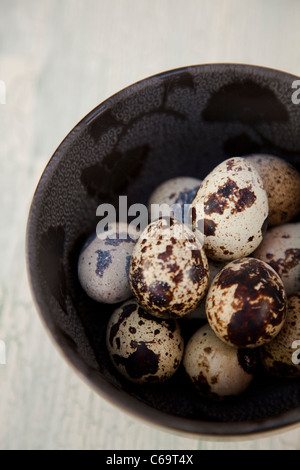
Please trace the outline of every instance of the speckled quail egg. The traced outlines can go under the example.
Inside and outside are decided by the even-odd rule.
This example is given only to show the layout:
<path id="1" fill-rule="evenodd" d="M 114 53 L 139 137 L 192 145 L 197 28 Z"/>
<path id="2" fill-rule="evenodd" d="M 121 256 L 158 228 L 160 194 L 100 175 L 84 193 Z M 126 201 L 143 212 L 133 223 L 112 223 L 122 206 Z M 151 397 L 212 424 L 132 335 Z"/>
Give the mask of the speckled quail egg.
<path id="1" fill-rule="evenodd" d="M 109 224 L 108 230 L 98 235 L 96 233 L 90 236 L 82 248 L 79 256 L 78 265 L 78 277 L 81 285 L 89 297 L 99 302 L 108 303 L 112 304 L 126 300 L 132 296 L 129 280 L 129 270 L 131 255 L 138 236 L 135 230 L 130 230 L 130 228 L 126 223 Z"/>
<path id="2" fill-rule="evenodd" d="M 133 293 L 138 303 L 150 313 L 158 317 L 169 317 L 178 318 L 195 309 L 207 292 L 209 277 L 209 269 L 207 259 L 201 243 L 187 225 L 173 218 L 168 219 L 163 218 L 155 221 L 148 225 L 139 238 L 133 250 L 130 266 L 130 281 Z"/>
<path id="3" fill-rule="evenodd" d="M 198 319 L 205 320 L 207 319 L 206 310 L 206 298 L 203 298 L 202 300 L 195 310 L 185 315 L 184 319 Z M 208 258 L 209 274 L 209 283 L 208 288 L 209 288 L 213 280 L 218 273 L 227 263 L 228 262 L 219 262 L 209 259 Z"/>
<path id="4" fill-rule="evenodd" d="M 285 319 L 287 298 L 282 281 L 272 267 L 259 259 L 248 257 L 228 263 L 216 276 L 208 292 L 206 302 L 206 311 L 209 324 L 218 337 L 229 345 L 240 348 L 250 348 L 257 347 L 271 340 L 278 334 L 284 323 Z"/>
<path id="5" fill-rule="evenodd" d="M 106 342 L 110 357 L 112 362 L 119 372 L 129 380 L 137 383 L 154 382 L 161 382 L 170 378 L 177 370 L 182 360 L 184 349 L 184 343 L 181 334 L 180 326 L 176 320 L 171 319 L 165 320 L 155 318 L 149 314 L 133 300 L 129 300 L 114 311 L 107 325 Z"/>
<path id="6" fill-rule="evenodd" d="M 281 158 L 275 156 L 263 154 L 255 154 L 247 157 L 248 161 L 255 166 L 263 181 L 264 187 L 268 195 L 269 209 L 268 227 L 290 222 L 300 211 L 300 174 L 293 165 Z"/>
<path id="7" fill-rule="evenodd" d="M 221 341 L 215 334 L 208 324 L 207 324 L 197 330 L 188 341 L 185 347 L 183 361 L 183 365 L 186 372 L 191 381 L 201 395 L 208 397 L 223 397 L 235 395 L 239 395 L 246 390 L 254 378 L 254 374 L 257 362 L 257 356 L 253 350 L 249 350 L 233 348 Z"/>
<path id="8" fill-rule="evenodd" d="M 183 222 L 187 221 L 188 216 L 189 206 L 193 199 L 201 183 L 200 179 L 189 177 L 176 177 L 163 182 L 154 190 L 149 199 L 148 206 L 148 210 L 152 222 L 162 215 L 172 215 L 177 219 Z M 165 203 L 171 210 L 165 213 L 166 208 L 162 212 L 160 206 Z"/>
<path id="9" fill-rule="evenodd" d="M 288 296 L 292 295 L 300 290 L 300 223 L 291 223 L 273 227 L 268 230 L 264 236 L 263 241 L 252 255 L 266 262 L 272 266 L 282 279 L 286 292 Z"/>
<path id="10" fill-rule="evenodd" d="M 261 178 L 253 166 L 246 159 L 238 157 L 225 160 L 209 173 L 202 183 L 191 205 L 192 225 L 198 235 L 204 233 L 205 249 L 207 256 L 218 261 L 236 259 L 247 256 L 255 250 L 260 243 L 265 230 L 268 213 L 268 198 Z"/>
<path id="11" fill-rule="evenodd" d="M 290 378 L 300 376 L 300 292 L 288 298 L 288 302 L 286 320 L 279 334 L 270 342 L 261 348 L 261 361 L 267 371 L 276 376 Z"/>

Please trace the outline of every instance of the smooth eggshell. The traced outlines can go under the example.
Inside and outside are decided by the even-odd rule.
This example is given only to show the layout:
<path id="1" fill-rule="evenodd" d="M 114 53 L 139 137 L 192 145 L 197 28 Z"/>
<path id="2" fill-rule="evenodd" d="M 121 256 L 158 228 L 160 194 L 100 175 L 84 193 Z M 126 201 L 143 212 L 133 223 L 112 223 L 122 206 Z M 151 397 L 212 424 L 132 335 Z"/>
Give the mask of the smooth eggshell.
<path id="1" fill-rule="evenodd" d="M 294 294 L 300 290 L 300 223 L 290 223 L 271 228 L 266 233 L 261 244 L 252 255 L 270 264 L 280 276 L 284 284 L 286 292 L 288 296 Z"/>
<path id="2" fill-rule="evenodd" d="M 218 338 L 212 330 L 209 325 L 205 325 L 196 331 L 189 340 L 185 348 L 183 360 L 183 365 L 187 374 L 195 387 L 203 395 L 209 397 L 222 397 L 240 394 L 246 390 L 254 378 L 253 370 L 247 366 L 253 361 L 247 357 L 248 353 L 231 347 L 227 345 Z"/>
<path id="3" fill-rule="evenodd" d="M 261 179 L 257 171 L 246 159 L 239 157 L 234 157 L 223 162 L 213 170 L 209 174 L 203 181 L 191 205 L 192 220 L 193 228 L 200 235 L 204 233 L 205 250 L 208 257 L 220 261 L 237 259 L 250 254 L 256 249 L 262 240 L 266 225 L 268 213 L 268 198 Z"/>
<path id="4" fill-rule="evenodd" d="M 94 234 L 86 241 L 80 253 L 78 263 L 78 276 L 81 285 L 89 297 L 99 302 L 114 304 L 125 300 L 132 296 L 129 280 L 129 270 L 131 255 L 138 236 L 135 231 L 131 231 L 127 225 L 123 223 L 118 224 L 110 224 L 108 231 L 98 235 Z"/>
<path id="5" fill-rule="evenodd" d="M 171 209 L 174 205 L 174 211 L 171 210 L 168 214 L 173 216 L 183 223 L 188 215 L 189 206 L 193 199 L 201 183 L 200 179 L 189 177 L 175 177 L 162 183 L 154 190 L 149 199 L 148 206 L 148 211 L 152 222 L 161 216 L 158 205 L 167 204 Z"/>
<path id="6" fill-rule="evenodd" d="M 284 326 L 274 340 L 264 346 L 261 350 L 261 357 L 262 363 L 268 372 L 275 376 L 290 378 L 300 376 L 300 292 L 297 294 L 290 297 L 289 296 L 286 320 Z"/>
<path id="7" fill-rule="evenodd" d="M 202 300 L 195 310 L 187 314 L 184 318 L 187 319 L 194 319 L 207 320 L 206 309 L 206 298 L 203 298 Z M 209 259 L 208 258 L 209 274 L 209 284 L 208 288 L 209 288 L 213 280 L 218 273 L 227 263 L 228 262 L 217 262 L 213 260 Z"/>
<path id="8" fill-rule="evenodd" d="M 260 346 L 273 339 L 279 332 L 285 322 L 286 304 L 287 299 L 282 281 L 272 267 L 260 260 L 248 257 L 231 262 L 224 267 L 215 278 L 208 292 L 206 302 L 206 311 L 209 324 L 218 337 L 229 345 L 240 348 L 251 348 Z"/>
<path id="9" fill-rule="evenodd" d="M 170 378 L 177 370 L 182 360 L 184 349 L 184 344 L 178 322 L 172 319 L 164 320 L 155 318 L 147 313 L 133 300 L 129 300 L 115 310 L 110 318 L 107 326 L 106 341 L 107 346 L 112 362 L 119 372 L 129 380 L 136 383 L 153 382 L 161 382 Z"/>
<path id="10" fill-rule="evenodd" d="M 193 232 L 184 224 L 172 218 L 170 220 L 160 219 L 153 222 L 143 231 L 134 248 L 132 255 L 130 267 L 130 283 L 136 300 L 149 312 L 158 317 L 181 317 L 195 309 L 207 293 L 209 278 L 209 271 L 208 262 L 202 245 Z"/>
<path id="11" fill-rule="evenodd" d="M 248 161 L 255 166 L 263 181 L 264 187 L 268 196 L 269 208 L 268 227 L 290 222 L 300 211 L 300 174 L 294 166 L 282 158 L 275 156 L 263 154 L 255 154 L 247 157 Z"/>

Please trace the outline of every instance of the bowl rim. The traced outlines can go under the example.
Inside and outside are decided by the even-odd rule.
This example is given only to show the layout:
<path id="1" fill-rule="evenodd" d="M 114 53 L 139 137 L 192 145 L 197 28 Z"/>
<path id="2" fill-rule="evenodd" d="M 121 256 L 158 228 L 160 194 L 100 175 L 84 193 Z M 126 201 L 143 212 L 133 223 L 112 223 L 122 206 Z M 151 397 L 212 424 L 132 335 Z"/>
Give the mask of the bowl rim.
<path id="1" fill-rule="evenodd" d="M 41 321 L 50 339 L 68 364 L 81 379 L 85 383 L 101 397 L 115 407 L 123 411 L 132 417 L 163 430 L 179 434 L 183 437 L 190 437 L 205 440 L 220 441 L 254 439 L 292 430 L 300 426 L 300 407 L 271 417 L 259 420 L 245 421 L 219 422 L 186 418 L 158 410 L 119 389 L 104 379 L 98 371 L 94 371 L 84 363 L 82 359 L 65 343 L 58 338 L 53 322 L 43 313 L 47 307 L 44 298 L 40 294 L 37 280 L 34 275 L 34 268 L 37 260 L 33 249 L 36 230 L 35 229 L 36 224 L 35 207 L 38 203 L 40 195 L 45 189 L 49 177 L 55 170 L 66 150 L 83 130 L 88 125 L 102 113 L 118 101 L 130 96 L 146 87 L 170 76 L 176 75 L 193 70 L 219 72 L 231 71 L 253 74 L 267 74 L 273 79 L 300 79 L 297 75 L 273 68 L 243 63 L 221 62 L 189 65 L 168 70 L 143 78 L 121 89 L 103 101 L 86 114 L 70 131 L 59 144 L 48 161 L 36 185 L 28 213 L 25 238 L 25 253 L 27 278 L 34 304 Z"/>

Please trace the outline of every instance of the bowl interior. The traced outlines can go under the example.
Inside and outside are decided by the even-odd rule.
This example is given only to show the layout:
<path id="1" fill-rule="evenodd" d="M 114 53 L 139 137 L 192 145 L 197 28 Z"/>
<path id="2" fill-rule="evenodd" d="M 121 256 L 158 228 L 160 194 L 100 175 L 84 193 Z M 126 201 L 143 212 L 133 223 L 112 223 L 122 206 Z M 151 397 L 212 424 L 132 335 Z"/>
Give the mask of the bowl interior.
<path id="1" fill-rule="evenodd" d="M 27 254 L 29 275 L 33 293 L 39 311 L 52 336 L 65 356 L 95 389 L 118 405 L 155 423 L 196 434 L 229 435 L 257 432 L 292 424 L 300 421 L 300 380 L 283 380 L 272 378 L 261 370 L 248 390 L 238 398 L 217 402 L 200 398 L 185 379 L 182 367 L 167 383 L 139 386 L 126 382 L 112 367 L 105 346 L 106 323 L 117 305 L 99 304 L 88 298 L 80 286 L 77 275 L 77 263 L 79 252 L 87 236 L 94 232 L 99 219 L 96 215 L 98 205 L 105 202 L 114 204 L 117 209 L 120 194 L 128 196 L 128 206 L 134 203 L 146 204 L 150 194 L 157 185 L 167 179 L 178 176 L 193 176 L 201 179 L 220 162 L 229 157 L 259 152 L 282 156 L 300 170 L 300 106 L 292 102 L 292 83 L 297 77 L 270 69 L 244 65 L 218 64 L 189 67 L 168 72 L 144 80 L 118 93 L 96 108 L 75 127 L 57 149 L 44 171 L 34 196 L 28 222 L 27 239 Z M 181 322 L 185 340 L 202 322 Z"/>

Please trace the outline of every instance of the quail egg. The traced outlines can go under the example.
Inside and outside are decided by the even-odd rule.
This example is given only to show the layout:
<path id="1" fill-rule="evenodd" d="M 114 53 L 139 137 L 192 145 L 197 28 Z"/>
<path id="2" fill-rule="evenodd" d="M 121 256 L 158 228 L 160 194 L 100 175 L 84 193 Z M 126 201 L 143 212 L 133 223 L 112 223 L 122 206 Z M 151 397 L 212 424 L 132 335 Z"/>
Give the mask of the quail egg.
<path id="1" fill-rule="evenodd" d="M 275 156 L 262 154 L 255 154 L 247 157 L 247 159 L 256 169 L 262 178 L 264 186 L 268 196 L 269 209 L 268 227 L 290 222 L 300 211 L 300 174 L 295 167 L 283 159 Z"/>
<path id="2" fill-rule="evenodd" d="M 225 260 L 229 261 L 247 256 L 255 250 L 262 240 L 268 215 L 268 198 L 261 178 L 254 167 L 245 158 L 235 157 L 226 160 L 217 166 L 203 181 L 191 205 L 192 225 L 197 234 L 204 234 L 205 250 L 208 257 L 220 261 Z"/>
<path id="3" fill-rule="evenodd" d="M 206 324 L 195 332 L 186 344 L 183 359 L 183 366 L 189 378 L 200 394 L 209 397 L 223 397 L 235 395 L 239 395 L 247 389 L 253 379 L 257 361 L 257 356 L 253 350 L 248 350 L 233 348 L 226 344 L 218 338 L 208 324 Z"/>
<path id="4" fill-rule="evenodd" d="M 78 263 L 78 277 L 81 285 L 89 297 L 99 302 L 112 304 L 126 300 L 132 296 L 129 280 L 129 270 L 131 255 L 138 236 L 134 230 L 130 230 L 128 225 L 124 223 L 109 224 L 108 230 L 100 234 L 94 234 L 88 238 L 80 253 Z"/>
<path id="5" fill-rule="evenodd" d="M 117 370 L 130 381 L 138 383 L 153 382 L 161 382 L 170 378 L 177 370 L 182 360 L 184 349 L 184 344 L 178 322 L 172 319 L 165 320 L 155 318 L 149 314 L 133 300 L 128 300 L 115 310 L 109 320 L 107 327 L 106 342 L 110 357 Z"/>
<path id="6" fill-rule="evenodd" d="M 300 292 L 288 298 L 287 314 L 285 323 L 279 334 L 270 342 L 261 348 L 261 361 L 267 371 L 274 375 L 287 378 L 298 377 L 300 376 Z"/>
<path id="7" fill-rule="evenodd" d="M 149 199 L 148 205 L 148 209 L 152 222 L 162 215 L 173 215 L 174 217 L 182 222 L 188 221 L 189 206 L 193 199 L 201 183 L 200 179 L 189 177 L 177 177 L 168 180 L 162 183 L 154 190 Z M 162 204 L 167 205 L 163 208 Z"/>
<path id="8" fill-rule="evenodd" d="M 169 317 L 178 318 L 195 309 L 207 292 L 209 277 L 209 271 L 208 262 L 202 244 L 188 226 L 173 218 L 161 218 L 148 225 L 139 238 L 133 250 L 130 266 L 130 281 L 133 293 L 139 304 L 150 313 L 158 317 Z"/>
<path id="9" fill-rule="evenodd" d="M 218 337 L 229 345 L 240 348 L 250 348 L 257 347 L 271 340 L 278 334 L 284 323 L 286 311 L 286 295 L 283 284 L 275 270 L 266 263 L 255 258 L 248 257 L 228 263 L 216 276 L 208 292 L 206 302 L 206 311 L 209 324 Z"/>
<path id="10" fill-rule="evenodd" d="M 198 319 L 205 320 L 207 319 L 206 310 L 206 298 L 203 298 L 199 305 L 198 306 L 195 310 L 185 315 L 184 319 Z M 209 259 L 208 258 L 209 274 L 209 287 L 217 274 L 227 263 L 228 262 L 217 262 L 213 260 Z"/>
<path id="11" fill-rule="evenodd" d="M 300 223 L 291 223 L 273 227 L 268 230 L 265 235 L 261 244 L 252 255 L 266 262 L 272 266 L 282 279 L 286 292 L 288 296 L 292 295 L 300 290 Z"/>

